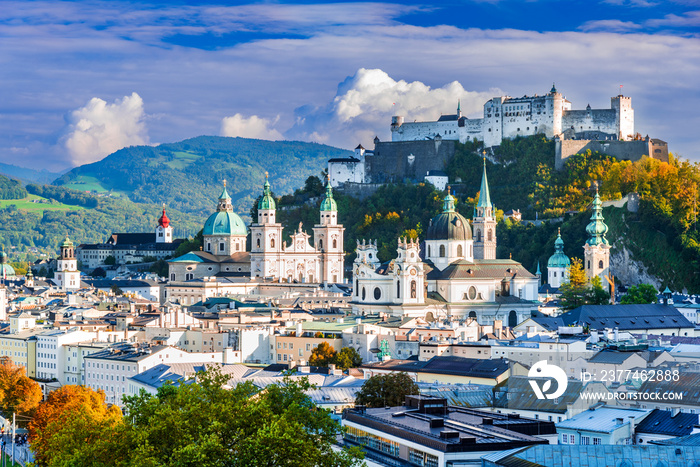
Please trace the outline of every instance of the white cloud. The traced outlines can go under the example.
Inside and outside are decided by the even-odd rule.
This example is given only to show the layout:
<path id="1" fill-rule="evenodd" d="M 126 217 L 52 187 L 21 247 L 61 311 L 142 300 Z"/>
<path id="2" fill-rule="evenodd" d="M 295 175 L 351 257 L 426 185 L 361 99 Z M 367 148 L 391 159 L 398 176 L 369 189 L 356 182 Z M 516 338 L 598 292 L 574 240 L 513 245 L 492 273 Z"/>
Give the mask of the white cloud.
<path id="1" fill-rule="evenodd" d="M 149 139 L 144 119 L 143 99 L 135 92 L 128 96 L 116 100 L 111 104 L 97 97 L 91 99 L 85 106 L 71 112 L 68 118 L 69 123 L 68 132 L 62 140 L 74 166 L 94 162 L 126 146 L 148 144 Z"/>
<path id="2" fill-rule="evenodd" d="M 222 120 L 221 128 L 220 132 L 222 136 L 251 138 L 269 140 L 280 140 L 284 139 L 281 133 L 272 127 L 278 122 L 279 117 L 275 118 L 273 121 L 253 115 L 247 118 L 237 112 L 234 116 L 226 117 Z"/>
<path id="3" fill-rule="evenodd" d="M 633 31 L 642 28 L 642 26 L 636 23 L 630 21 L 610 20 L 596 20 L 594 21 L 588 21 L 579 27 L 579 29 L 585 32 L 596 31 L 623 32 Z"/>
<path id="4" fill-rule="evenodd" d="M 389 127 L 391 115 L 402 115 L 408 120 L 435 120 L 442 114 L 454 114 L 460 100 L 462 113 L 466 115 L 480 114 L 485 101 L 502 92 L 497 89 L 492 89 L 487 92 L 476 92 L 468 91 L 456 80 L 435 89 L 419 81 L 408 82 L 403 80 L 396 81 L 380 69 L 368 69 L 362 68 L 339 84 L 335 98 L 325 106 L 313 108 L 305 107 L 298 108 L 296 112 L 296 124 L 284 135 L 290 138 L 324 142 L 330 140 L 336 145 L 351 147 L 359 143 L 369 145 L 375 134 L 382 133 Z"/>

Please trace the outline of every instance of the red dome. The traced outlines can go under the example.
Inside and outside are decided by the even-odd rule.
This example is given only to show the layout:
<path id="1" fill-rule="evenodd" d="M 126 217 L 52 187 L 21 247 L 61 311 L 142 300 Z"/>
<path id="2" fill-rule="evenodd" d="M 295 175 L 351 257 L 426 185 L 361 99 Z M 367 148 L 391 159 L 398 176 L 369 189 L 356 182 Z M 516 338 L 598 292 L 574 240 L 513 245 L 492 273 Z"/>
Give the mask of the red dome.
<path id="1" fill-rule="evenodd" d="M 160 227 L 167 228 L 169 225 L 170 221 L 166 214 L 165 209 L 165 207 L 162 212 L 162 216 L 160 218 L 158 222 Z"/>

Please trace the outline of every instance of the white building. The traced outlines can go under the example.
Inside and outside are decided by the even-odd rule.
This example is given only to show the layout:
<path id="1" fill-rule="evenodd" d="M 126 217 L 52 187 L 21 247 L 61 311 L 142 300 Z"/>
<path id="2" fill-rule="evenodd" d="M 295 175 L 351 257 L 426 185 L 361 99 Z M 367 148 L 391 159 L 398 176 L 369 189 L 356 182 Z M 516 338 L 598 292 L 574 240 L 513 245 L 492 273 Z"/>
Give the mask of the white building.
<path id="1" fill-rule="evenodd" d="M 634 112 L 631 105 L 631 98 L 620 95 L 611 98 L 611 107 L 607 109 L 593 109 L 589 106 L 584 110 L 572 110 L 572 104 L 553 86 L 550 92 L 542 96 L 525 96 L 518 98 L 503 96 L 493 98 L 484 104 L 483 117 L 471 119 L 463 115 L 458 104 L 457 114 L 441 116 L 437 121 L 423 122 L 405 122 L 403 116 L 393 116 L 391 125 L 392 141 L 409 141 L 435 139 L 438 135 L 443 139 L 458 140 L 463 143 L 475 139 L 483 141 L 486 147 L 499 146 L 503 139 L 510 139 L 520 136 L 543 134 L 550 138 L 563 134 L 566 139 L 629 140 L 634 137 Z"/>
<path id="2" fill-rule="evenodd" d="M 80 272 L 77 268 L 77 260 L 74 254 L 74 246 L 67 236 L 60 248 L 60 256 L 57 262 L 57 269 L 54 275 L 54 281 L 59 288 L 63 291 L 70 291 L 80 289 Z"/>
<path id="3" fill-rule="evenodd" d="M 62 384 L 79 384 L 79 381 L 66 381 L 66 374 L 80 373 L 77 362 L 72 359 L 69 363 L 65 345 L 90 341 L 96 337 L 96 333 L 78 330 L 49 330 L 36 336 L 37 341 L 36 346 L 36 376 L 38 379 L 49 380 L 56 379 Z"/>
<path id="4" fill-rule="evenodd" d="M 360 144 L 355 148 L 354 155 L 346 158 L 335 158 L 328 160 L 328 180 L 331 187 L 336 188 L 347 182 L 356 183 L 365 183 L 365 155 L 373 155 L 373 151 L 368 151 Z"/>

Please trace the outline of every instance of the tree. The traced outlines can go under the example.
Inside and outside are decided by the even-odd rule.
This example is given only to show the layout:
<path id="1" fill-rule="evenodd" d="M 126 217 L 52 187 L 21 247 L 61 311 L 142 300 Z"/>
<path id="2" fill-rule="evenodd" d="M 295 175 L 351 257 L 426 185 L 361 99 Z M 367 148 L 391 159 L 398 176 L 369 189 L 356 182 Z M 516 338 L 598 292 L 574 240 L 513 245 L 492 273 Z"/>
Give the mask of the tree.
<path id="1" fill-rule="evenodd" d="M 350 368 L 356 368 L 362 364 L 362 359 L 358 351 L 351 347 L 343 347 L 336 355 L 334 361 L 337 367 L 344 370 Z"/>
<path id="2" fill-rule="evenodd" d="M 40 386 L 34 381 L 27 376 L 24 367 L 14 365 L 11 359 L 7 357 L 0 357 L 0 412 L 6 418 L 11 418 L 13 413 L 31 413 L 38 405 L 42 398 L 42 392 Z"/>
<path id="3" fill-rule="evenodd" d="M 195 383 L 161 387 L 155 396 L 145 393 L 125 399 L 130 439 L 128 444 L 133 464 L 150 466 L 167 465 L 229 466 L 233 467 L 286 465 L 303 467 L 322 466 L 350 467 L 358 464 L 358 451 L 335 451 L 332 447 L 341 430 L 340 426 L 332 420 L 328 411 L 318 408 L 305 393 L 311 388 L 306 378 L 299 380 L 285 379 L 282 384 L 272 384 L 261 392 L 250 383 L 242 383 L 231 389 L 222 388 L 229 378 L 214 370 L 198 374 Z"/>
<path id="4" fill-rule="evenodd" d="M 657 296 L 658 292 L 654 286 L 649 284 L 640 284 L 637 286 L 633 286 L 628 289 L 626 295 L 623 296 L 620 301 L 621 304 L 651 304 L 657 302 Z"/>
<path id="5" fill-rule="evenodd" d="M 120 409 L 113 405 L 108 407 L 105 403 L 105 394 L 101 391 L 96 391 L 84 386 L 68 385 L 50 393 L 47 400 L 40 405 L 29 424 L 29 440 L 34 452 L 37 466 L 52 466 L 75 465 L 87 466 L 114 465 L 114 460 L 125 457 L 124 428 Z"/>
<path id="6" fill-rule="evenodd" d="M 158 259 L 153 263 L 149 269 L 149 273 L 150 272 L 156 273 L 159 277 L 168 277 L 169 269 L 168 263 L 162 259 Z"/>
<path id="7" fill-rule="evenodd" d="M 112 255 L 110 255 L 105 258 L 104 263 L 106 265 L 115 265 L 116 263 L 116 258 Z"/>
<path id="8" fill-rule="evenodd" d="M 559 290 L 561 294 L 561 299 L 563 303 L 563 308 L 567 310 L 573 309 L 585 304 L 589 287 L 586 275 L 582 265 L 582 260 L 578 258 L 573 258 L 568 271 L 568 279 L 562 283 Z"/>
<path id="9" fill-rule="evenodd" d="M 400 406 L 404 404 L 405 398 L 408 395 L 419 394 L 419 389 L 416 383 L 412 380 L 408 374 L 404 372 L 375 375 L 369 378 L 363 385 L 356 397 L 356 404 L 371 407 Z"/>
<path id="10" fill-rule="evenodd" d="M 589 291 L 586 297 L 586 304 L 597 305 L 607 304 L 610 303 L 610 295 L 603 287 L 601 278 L 598 276 L 594 276 L 590 282 L 590 286 Z"/>
<path id="11" fill-rule="evenodd" d="M 92 277 L 106 277 L 106 272 L 103 268 L 99 267 L 93 270 L 91 274 Z"/>
<path id="12" fill-rule="evenodd" d="M 319 344 L 312 352 L 311 356 L 309 360 L 309 364 L 313 366 L 323 367 L 327 367 L 329 364 L 334 362 L 337 353 L 334 348 L 324 341 Z"/>

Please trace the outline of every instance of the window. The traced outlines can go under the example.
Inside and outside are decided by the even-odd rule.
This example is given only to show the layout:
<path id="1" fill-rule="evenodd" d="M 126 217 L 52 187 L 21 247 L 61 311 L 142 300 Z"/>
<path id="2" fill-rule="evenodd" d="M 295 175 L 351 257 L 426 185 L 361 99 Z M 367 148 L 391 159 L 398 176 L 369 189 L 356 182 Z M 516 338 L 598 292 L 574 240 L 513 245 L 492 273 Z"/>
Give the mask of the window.
<path id="1" fill-rule="evenodd" d="M 444 245 L 440 245 L 439 250 L 439 256 L 441 257 L 445 257 L 446 255 L 445 251 L 445 247 Z"/>
<path id="2" fill-rule="evenodd" d="M 273 237 L 270 241 L 271 248 L 275 248 L 275 240 Z"/>
<path id="3" fill-rule="evenodd" d="M 260 238 L 256 239 L 256 245 L 259 249 L 260 245 L 260 239 L 258 239 Z"/>
<path id="4" fill-rule="evenodd" d="M 458 257 L 462 257 L 463 255 L 463 249 L 462 245 L 458 245 L 457 250 L 457 255 Z"/>
<path id="5" fill-rule="evenodd" d="M 332 248 L 335 248 L 333 249 L 337 248 L 337 240 L 335 239 L 333 239 Z"/>
<path id="6" fill-rule="evenodd" d="M 562 444 L 568 444 L 568 435 L 566 434 L 562 434 Z"/>
<path id="7" fill-rule="evenodd" d="M 603 269 L 604 268 L 603 263 L 602 259 L 601 261 L 600 259 L 598 267 L 599 269 Z"/>
<path id="8" fill-rule="evenodd" d="M 586 436 L 581 436 L 580 439 L 580 444 L 583 445 L 589 445 L 590 443 L 590 437 Z"/>
<path id="9" fill-rule="evenodd" d="M 224 242 L 220 242 L 219 245 L 219 251 L 224 251 L 225 245 L 225 243 Z"/>
<path id="10" fill-rule="evenodd" d="M 375 300 L 379 300 L 380 299 L 382 294 L 381 295 L 381 290 L 379 287 L 375 287 L 373 293 Z"/>
<path id="11" fill-rule="evenodd" d="M 323 241 L 321 238 L 319 241 L 319 249 L 321 249 L 322 251 L 323 247 Z"/>
<path id="12" fill-rule="evenodd" d="M 492 241 L 493 237 L 493 233 L 491 229 L 489 229 L 488 232 L 488 241 Z"/>
<path id="13" fill-rule="evenodd" d="M 400 280 L 397 280 L 397 287 L 396 292 L 397 298 L 401 298 L 400 295 Z"/>
<path id="14" fill-rule="evenodd" d="M 600 445 L 602 440 L 601 439 L 601 438 L 594 437 L 593 440 L 593 445 Z"/>
<path id="15" fill-rule="evenodd" d="M 362 289 L 362 301 L 365 301 L 366 297 L 366 290 L 364 286 Z"/>

